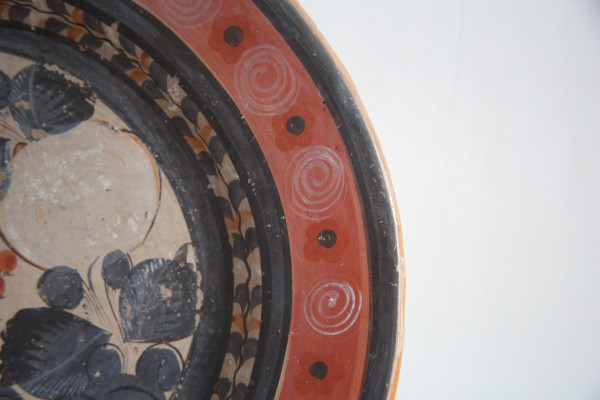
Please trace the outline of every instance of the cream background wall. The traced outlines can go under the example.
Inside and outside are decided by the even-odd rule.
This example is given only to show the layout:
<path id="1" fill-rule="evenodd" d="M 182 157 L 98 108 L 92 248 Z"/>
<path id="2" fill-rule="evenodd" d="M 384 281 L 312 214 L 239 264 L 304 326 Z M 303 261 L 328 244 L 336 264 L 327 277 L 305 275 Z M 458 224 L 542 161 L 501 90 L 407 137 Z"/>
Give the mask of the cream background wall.
<path id="1" fill-rule="evenodd" d="M 398 399 L 503 399 L 600 399 L 600 2 L 591 0 L 523 1 L 344 0 L 300 0 L 348 69 L 379 135 L 394 182 L 405 235 L 408 280 L 405 349 Z"/>

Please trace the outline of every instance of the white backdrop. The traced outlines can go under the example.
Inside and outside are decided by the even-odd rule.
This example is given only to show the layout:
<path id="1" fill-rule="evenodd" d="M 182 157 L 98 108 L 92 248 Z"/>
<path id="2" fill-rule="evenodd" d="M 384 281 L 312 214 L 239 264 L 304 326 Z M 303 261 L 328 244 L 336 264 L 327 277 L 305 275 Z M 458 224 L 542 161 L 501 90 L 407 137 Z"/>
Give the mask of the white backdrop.
<path id="1" fill-rule="evenodd" d="M 350 72 L 381 140 L 397 194 L 404 231 L 408 279 L 405 347 L 398 399 L 556 400 L 600 399 L 600 58 L 600 2 L 593 0 L 506 0 L 502 1 L 364 0 L 300 0 Z"/>

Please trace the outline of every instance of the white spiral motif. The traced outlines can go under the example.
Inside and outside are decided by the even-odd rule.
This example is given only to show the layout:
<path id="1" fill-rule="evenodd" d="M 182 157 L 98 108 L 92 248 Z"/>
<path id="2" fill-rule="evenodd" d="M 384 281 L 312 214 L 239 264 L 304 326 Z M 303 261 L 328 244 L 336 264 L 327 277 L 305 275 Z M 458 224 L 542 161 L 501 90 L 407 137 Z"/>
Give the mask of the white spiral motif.
<path id="1" fill-rule="evenodd" d="M 221 6 L 223 0 L 160 0 L 159 4 L 161 8 L 166 15 L 169 22 L 179 27 L 187 29 L 197 28 L 212 19 L 217 13 Z"/>
<path id="2" fill-rule="evenodd" d="M 331 279 L 322 281 L 315 285 L 310 291 L 304 301 L 304 314 L 308 323 L 315 331 L 324 335 L 332 336 L 341 334 L 349 330 L 355 323 L 360 313 L 362 306 L 362 296 L 361 292 L 357 290 L 348 282 L 344 280 L 335 280 Z"/>
<path id="3" fill-rule="evenodd" d="M 313 220 L 319 220 L 333 215 L 340 205 L 346 191 L 344 166 L 338 154 L 327 147 L 319 145 L 302 150 L 292 159 L 287 179 L 288 195 L 291 199 L 290 203 L 293 210 L 306 218 Z"/>
<path id="4" fill-rule="evenodd" d="M 298 96 L 299 88 L 296 73 L 288 62 L 276 47 L 265 44 L 253 48 L 244 53 L 234 72 L 234 79 L 237 90 L 244 103 L 239 106 L 243 110 L 247 109 L 261 115 L 272 116 L 287 111 L 292 105 Z"/>

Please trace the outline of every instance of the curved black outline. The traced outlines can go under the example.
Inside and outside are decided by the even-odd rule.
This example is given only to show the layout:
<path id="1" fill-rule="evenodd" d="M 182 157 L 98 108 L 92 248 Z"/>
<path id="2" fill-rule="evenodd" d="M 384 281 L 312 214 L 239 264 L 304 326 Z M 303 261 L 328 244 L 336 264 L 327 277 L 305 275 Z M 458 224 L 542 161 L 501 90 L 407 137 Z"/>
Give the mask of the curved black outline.
<path id="1" fill-rule="evenodd" d="M 362 399 L 386 398 L 390 387 L 396 352 L 396 338 L 398 322 L 398 315 L 389 311 L 397 310 L 400 298 L 399 279 L 398 227 L 391 201 L 391 192 L 381 160 L 370 130 L 348 84 L 331 56 L 316 34 L 289 0 L 253 0 L 284 38 L 308 71 L 324 99 L 338 126 L 351 160 L 355 178 L 360 190 L 368 237 L 372 289 L 371 308 L 372 313 L 369 351 L 362 391 Z M 135 10 L 161 28 L 160 32 L 170 37 L 180 50 L 187 48 L 156 20 L 130 0 L 106 0 L 101 2 L 103 8 L 110 9 L 121 18 L 124 10 Z M 269 387 L 251 386 L 248 397 L 252 398 L 254 394 L 272 397 L 276 388 L 276 381 L 272 381 Z M 228 126 L 219 126 L 209 104 L 203 112 L 213 116 L 208 118 L 222 134 Z M 69 0 L 80 7 L 98 9 L 84 0 Z M 238 118 L 245 135 L 251 135 L 249 128 Z M 278 322 L 285 327 L 289 327 L 289 315 L 284 315 L 284 321 Z M 227 108 L 239 112 L 227 96 Z M 285 291 L 289 296 L 289 280 L 284 278 Z M 202 71 L 207 71 L 197 59 L 195 66 Z M 284 275 L 289 278 L 289 264 L 285 264 Z M 183 55 L 189 59 L 196 58 L 189 52 Z M 266 345 L 261 331 L 261 344 Z M 228 143 L 229 148 L 234 147 L 236 143 Z M 285 258 L 289 261 L 289 247 Z M 282 225 L 285 232 L 285 221 L 281 220 Z M 283 297 L 291 303 L 291 297 Z M 282 368 L 280 364 L 273 371 Z"/>
<path id="2" fill-rule="evenodd" d="M 140 90 L 129 82 L 129 78 L 115 70 L 111 70 L 110 65 L 87 54 L 82 54 L 75 44 L 50 32 L 33 32 L 17 24 L 0 24 L 1 41 L 12 40 L 2 45 L 3 50 L 34 60 L 38 54 L 42 54 L 44 59 L 66 70 L 79 67 L 87 72 L 86 76 L 91 83 L 97 96 L 105 103 L 136 132 L 138 136 L 156 157 L 157 162 L 162 168 L 174 191 L 182 209 L 203 277 L 202 291 L 207 298 L 215 298 L 213 302 L 204 302 L 199 312 L 203 321 L 195 330 L 189 359 L 193 360 L 200 359 L 192 354 L 199 354 L 214 362 L 205 366 L 205 371 L 211 367 L 215 370 L 214 360 L 223 359 L 224 355 L 214 343 L 224 341 L 228 338 L 232 305 L 231 286 L 232 278 L 229 274 L 232 268 L 231 251 L 228 244 L 224 222 L 216 217 L 218 209 L 213 193 L 206 190 L 208 179 L 202 171 L 195 156 L 184 139 L 167 124 L 160 108 Z M 115 92 L 132 110 L 124 112 L 115 101 Z M 176 153 L 177 157 L 170 156 L 169 152 Z M 154 110 L 152 114 L 147 113 L 149 108 Z M 63 65 L 68 58 L 69 65 Z M 213 268 L 220 264 L 222 268 Z M 207 343 L 206 337 L 212 339 Z M 204 284 L 211 281 L 212 285 Z"/>
<path id="3" fill-rule="evenodd" d="M 397 343 L 398 310 L 400 297 L 399 255 L 398 251 L 399 233 L 397 218 L 393 210 L 391 189 L 387 181 L 387 175 L 370 129 L 351 89 L 329 52 L 315 33 L 290 0 L 252 0 L 279 32 L 300 60 L 314 81 L 335 121 L 346 147 L 360 192 L 368 236 L 371 282 L 371 323 L 370 340 L 362 392 L 362 399 L 386 399 L 392 382 Z"/>
<path id="4" fill-rule="evenodd" d="M 230 97 L 205 66 L 182 41 L 157 19 L 131 0 L 65 0 L 107 22 L 120 21 L 120 32 L 129 37 L 135 37 L 137 42 L 145 44 L 146 50 L 167 72 L 178 75 L 181 84 L 195 102 L 223 142 L 239 176 L 252 210 L 260 245 L 263 274 L 262 291 L 263 296 L 261 328 L 256 358 L 248 392 L 246 398 L 266 399 L 273 398 L 278 386 L 280 372 L 283 366 L 291 317 L 291 259 L 285 217 L 276 185 L 262 151 L 242 114 Z M 145 32 L 143 36 L 135 32 Z M 266 214 L 264 210 L 274 210 Z M 218 375 L 212 378 L 215 383 Z"/>
<path id="5" fill-rule="evenodd" d="M 165 174 L 171 185 L 182 208 L 203 277 L 202 290 L 206 298 L 214 298 L 211 302 L 204 301 L 199 313 L 203 322 L 194 333 L 189 360 L 203 362 L 207 365 L 189 369 L 206 371 L 216 368 L 215 375 L 219 373 L 220 362 L 224 357 L 231 322 L 232 298 L 232 259 L 224 222 L 216 217 L 220 213 L 213 193 L 205 190 L 209 181 L 200 167 L 197 159 L 185 141 L 168 123 L 161 109 L 124 75 L 90 53 L 82 54 L 74 43 L 50 32 L 38 30 L 34 33 L 18 24 L 4 24 L 0 25 L 3 40 L 10 37 L 12 42 L 3 45 L 3 50 L 30 59 L 36 59 L 32 52 L 42 53 L 45 60 L 53 63 L 66 70 L 79 67 L 85 70 L 99 98 L 136 132 L 138 136 L 155 156 L 163 171 L 168 169 L 171 174 Z M 120 109 L 114 98 L 114 92 L 118 94 L 128 106 L 136 109 L 126 112 Z M 200 384 L 203 390 L 210 391 L 212 384 L 210 377 Z M 168 150 L 177 153 L 179 157 L 169 157 Z M 63 63 L 68 59 L 70 68 Z M 207 342 L 206 337 L 212 338 L 212 342 Z M 200 210 L 211 211 L 200 214 Z M 148 115 L 148 108 L 154 112 Z M 218 264 L 222 268 L 213 268 Z M 188 377 L 184 371 L 184 380 Z M 103 84 L 97 85 L 100 80 Z"/>

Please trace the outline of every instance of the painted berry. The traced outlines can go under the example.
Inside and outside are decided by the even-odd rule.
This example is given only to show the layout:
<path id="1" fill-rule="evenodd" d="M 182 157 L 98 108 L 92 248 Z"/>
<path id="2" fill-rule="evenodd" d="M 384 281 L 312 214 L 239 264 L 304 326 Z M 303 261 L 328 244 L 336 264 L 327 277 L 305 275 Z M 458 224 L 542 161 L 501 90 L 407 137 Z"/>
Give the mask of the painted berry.
<path id="1" fill-rule="evenodd" d="M 17 266 L 17 257 L 13 251 L 9 250 L 0 251 L 0 273 L 9 273 L 15 270 Z"/>
<path id="2" fill-rule="evenodd" d="M 84 294 L 83 289 L 83 282 L 78 271 L 65 266 L 58 266 L 46 271 L 40 278 L 38 282 L 38 292 L 43 301 L 51 307 L 70 310 L 75 308 L 81 303 Z"/>
<path id="3" fill-rule="evenodd" d="M 131 261 L 128 255 L 119 250 L 115 250 L 106 255 L 103 261 L 102 274 L 105 281 L 110 287 L 116 290 L 122 288 L 127 282 L 131 269 Z"/>
<path id="4" fill-rule="evenodd" d="M 98 386 L 105 387 L 107 386 L 121 374 L 122 366 L 122 362 L 119 354 L 116 350 L 108 348 L 107 346 L 103 346 L 94 350 L 88 357 L 86 363 L 86 368 L 90 381 Z"/>
<path id="5" fill-rule="evenodd" d="M 143 386 L 149 388 L 157 385 L 156 389 L 163 391 L 171 390 L 176 384 L 178 379 L 181 374 L 181 369 L 177 357 L 173 351 L 169 349 L 160 348 L 152 348 L 147 350 L 142 354 L 137 363 L 136 370 L 138 382 Z"/>

